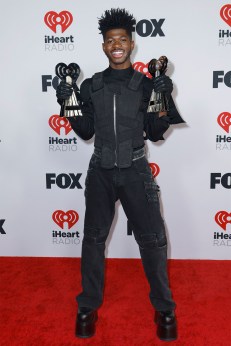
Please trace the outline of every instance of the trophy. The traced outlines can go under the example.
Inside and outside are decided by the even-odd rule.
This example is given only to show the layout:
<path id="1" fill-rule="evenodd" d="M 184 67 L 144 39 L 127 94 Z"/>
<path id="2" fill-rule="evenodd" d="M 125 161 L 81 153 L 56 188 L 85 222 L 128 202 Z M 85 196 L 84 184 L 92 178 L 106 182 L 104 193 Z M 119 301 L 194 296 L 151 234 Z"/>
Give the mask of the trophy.
<path id="1" fill-rule="evenodd" d="M 80 100 L 78 96 L 78 92 L 76 96 L 75 90 L 78 91 L 78 89 L 76 83 L 77 79 L 79 76 L 80 72 L 80 68 L 78 64 L 74 63 L 72 63 L 67 66 L 67 65 L 63 63 L 60 63 L 56 65 L 55 70 L 56 75 L 63 81 L 64 81 L 72 86 L 74 90 L 73 90 L 72 94 L 67 100 L 63 100 L 63 104 L 61 106 L 60 116 L 63 117 L 74 117 L 82 114 L 80 106 Z"/>
<path id="2" fill-rule="evenodd" d="M 151 98 L 150 99 L 147 112 L 158 112 L 167 111 L 169 110 L 168 101 L 164 92 L 156 92 L 152 90 Z M 153 59 L 149 62 L 148 66 L 148 70 L 154 79 L 155 78 L 159 76 L 165 72 L 167 68 L 167 66 L 168 60 L 166 56 L 162 56 L 157 60 L 158 59 Z"/>

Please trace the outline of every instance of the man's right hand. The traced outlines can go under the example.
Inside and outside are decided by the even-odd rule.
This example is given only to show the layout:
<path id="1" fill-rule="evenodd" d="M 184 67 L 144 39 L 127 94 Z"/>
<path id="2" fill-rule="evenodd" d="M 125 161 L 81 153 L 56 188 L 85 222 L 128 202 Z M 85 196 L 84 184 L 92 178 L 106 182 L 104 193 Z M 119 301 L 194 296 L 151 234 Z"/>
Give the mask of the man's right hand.
<path id="1" fill-rule="evenodd" d="M 73 89 L 72 85 L 69 84 L 63 81 L 61 81 L 57 88 L 56 93 L 56 97 L 60 100 L 65 100 L 67 99 L 72 95 Z"/>

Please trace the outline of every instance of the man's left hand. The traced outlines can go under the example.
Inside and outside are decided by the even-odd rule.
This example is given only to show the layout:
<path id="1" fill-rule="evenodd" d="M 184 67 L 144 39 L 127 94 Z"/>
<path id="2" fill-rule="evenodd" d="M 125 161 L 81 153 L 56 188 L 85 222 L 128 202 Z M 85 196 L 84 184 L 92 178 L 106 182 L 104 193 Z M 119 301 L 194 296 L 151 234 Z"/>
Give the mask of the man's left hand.
<path id="1" fill-rule="evenodd" d="M 157 92 L 162 92 L 166 93 L 167 97 L 170 97 L 170 95 L 173 90 L 173 85 L 172 81 L 169 77 L 164 74 L 161 75 L 153 79 L 153 83 L 154 91 Z"/>

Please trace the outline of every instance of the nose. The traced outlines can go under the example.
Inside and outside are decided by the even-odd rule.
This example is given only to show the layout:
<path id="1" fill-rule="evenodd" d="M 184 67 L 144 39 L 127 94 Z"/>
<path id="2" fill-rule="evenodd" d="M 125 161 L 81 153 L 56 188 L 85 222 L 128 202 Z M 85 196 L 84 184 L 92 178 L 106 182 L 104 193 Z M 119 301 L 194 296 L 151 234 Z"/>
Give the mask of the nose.
<path id="1" fill-rule="evenodd" d="M 113 44 L 113 47 L 121 47 L 121 43 L 119 39 L 117 40 L 115 40 Z"/>

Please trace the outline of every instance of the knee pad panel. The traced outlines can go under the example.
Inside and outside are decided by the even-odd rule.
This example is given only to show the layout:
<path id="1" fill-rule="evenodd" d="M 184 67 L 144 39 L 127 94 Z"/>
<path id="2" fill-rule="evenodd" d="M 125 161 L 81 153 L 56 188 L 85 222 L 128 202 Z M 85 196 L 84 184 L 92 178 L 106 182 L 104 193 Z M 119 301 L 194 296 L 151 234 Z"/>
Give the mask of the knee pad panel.
<path id="1" fill-rule="evenodd" d="M 94 229 L 85 227 L 84 232 L 84 236 L 83 240 L 84 242 L 100 244 L 105 243 L 106 239 L 107 239 L 108 233 L 106 229 Z"/>
<path id="2" fill-rule="evenodd" d="M 150 249 L 159 247 L 163 247 L 167 245 L 167 239 L 165 233 L 166 232 L 159 234 L 155 233 L 143 234 L 141 234 L 138 239 L 136 237 L 136 240 L 138 244 L 141 249 Z"/>

